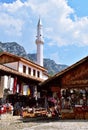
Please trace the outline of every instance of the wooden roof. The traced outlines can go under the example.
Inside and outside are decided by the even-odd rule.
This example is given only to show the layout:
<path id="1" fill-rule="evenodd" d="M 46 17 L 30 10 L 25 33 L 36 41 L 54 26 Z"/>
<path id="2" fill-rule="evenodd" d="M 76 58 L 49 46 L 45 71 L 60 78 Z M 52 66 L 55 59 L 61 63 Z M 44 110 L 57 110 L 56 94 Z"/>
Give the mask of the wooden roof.
<path id="1" fill-rule="evenodd" d="M 6 52 L 2 52 L 1 54 L 0 52 L 0 63 L 3 64 L 13 62 L 21 61 L 25 63 L 34 67 L 43 71 L 47 71 L 45 68 L 35 63 L 28 59 L 15 55 L 11 53 Z"/>
<path id="2" fill-rule="evenodd" d="M 88 56 L 84 58 L 74 64 L 70 66 L 64 70 L 60 72 L 49 78 L 42 83 L 40 83 L 40 86 L 47 86 L 55 84 L 58 84 L 56 85 L 60 84 L 60 86 L 65 87 L 69 87 L 67 86 L 72 87 L 74 86 L 75 88 L 78 84 L 78 86 L 87 85 L 88 87 Z"/>
<path id="3" fill-rule="evenodd" d="M 0 64 L 0 74 L 1 76 L 3 72 L 3 74 L 9 73 L 7 74 L 12 74 L 18 76 L 29 79 L 29 80 L 36 81 L 34 82 L 38 81 L 36 82 L 41 82 L 45 81 L 39 78 L 37 78 L 33 76 L 22 73 L 19 72 L 10 68 Z"/>

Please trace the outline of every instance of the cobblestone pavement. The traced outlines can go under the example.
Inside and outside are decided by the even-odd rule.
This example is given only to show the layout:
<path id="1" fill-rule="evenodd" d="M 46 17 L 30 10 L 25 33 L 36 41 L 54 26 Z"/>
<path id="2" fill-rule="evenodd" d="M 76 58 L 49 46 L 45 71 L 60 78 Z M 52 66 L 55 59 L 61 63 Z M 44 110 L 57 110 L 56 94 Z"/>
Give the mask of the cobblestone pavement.
<path id="1" fill-rule="evenodd" d="M 22 122 L 24 121 L 20 120 L 20 117 L 13 116 L 9 117 L 8 116 L 3 118 L 0 120 L 0 130 L 88 130 L 88 120 L 59 120 L 55 121 L 55 120 L 53 121 L 47 120 L 48 121 L 44 120 L 40 121 L 26 122 Z"/>

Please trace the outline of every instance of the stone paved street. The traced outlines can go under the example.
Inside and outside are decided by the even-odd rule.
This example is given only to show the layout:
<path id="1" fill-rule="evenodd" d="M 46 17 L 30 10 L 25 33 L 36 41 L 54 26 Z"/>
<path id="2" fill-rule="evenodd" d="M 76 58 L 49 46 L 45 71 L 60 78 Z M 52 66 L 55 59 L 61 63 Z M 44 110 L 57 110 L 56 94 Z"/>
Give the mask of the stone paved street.
<path id="1" fill-rule="evenodd" d="M 46 121 L 44 120 L 40 121 L 26 122 L 22 122 L 24 121 L 20 120 L 20 117 L 11 116 L 10 119 L 8 116 L 3 118 L 0 120 L 0 130 L 88 130 L 88 120 L 64 120 L 50 121 L 51 120 Z"/>

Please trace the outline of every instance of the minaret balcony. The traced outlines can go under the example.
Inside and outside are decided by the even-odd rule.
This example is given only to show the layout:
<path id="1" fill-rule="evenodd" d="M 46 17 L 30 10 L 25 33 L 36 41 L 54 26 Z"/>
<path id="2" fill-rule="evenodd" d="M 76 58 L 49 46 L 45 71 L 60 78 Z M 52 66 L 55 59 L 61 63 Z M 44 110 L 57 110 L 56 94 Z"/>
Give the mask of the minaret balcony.
<path id="1" fill-rule="evenodd" d="M 42 39 L 36 39 L 36 44 L 44 44 L 44 40 Z"/>

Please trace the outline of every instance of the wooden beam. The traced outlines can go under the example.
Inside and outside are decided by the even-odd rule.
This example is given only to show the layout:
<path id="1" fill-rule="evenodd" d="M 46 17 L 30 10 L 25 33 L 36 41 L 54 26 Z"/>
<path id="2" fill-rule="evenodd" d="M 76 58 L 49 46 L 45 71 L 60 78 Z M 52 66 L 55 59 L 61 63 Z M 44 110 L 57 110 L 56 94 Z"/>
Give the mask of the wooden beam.
<path id="1" fill-rule="evenodd" d="M 67 88 L 65 87 L 70 88 L 77 88 L 78 87 L 79 88 L 84 87 L 88 87 L 88 79 L 84 79 L 86 80 L 81 80 L 69 81 L 68 83 L 64 84 L 62 84 L 62 88 Z"/>

